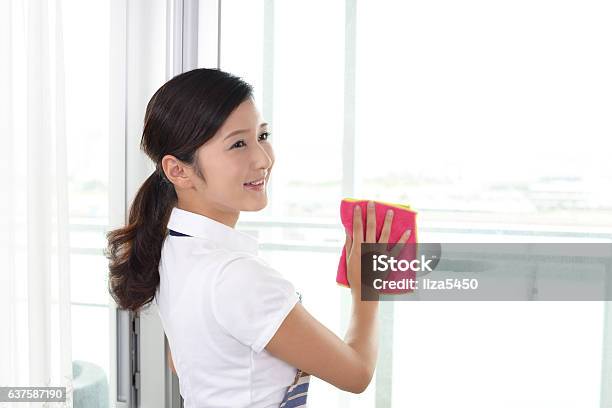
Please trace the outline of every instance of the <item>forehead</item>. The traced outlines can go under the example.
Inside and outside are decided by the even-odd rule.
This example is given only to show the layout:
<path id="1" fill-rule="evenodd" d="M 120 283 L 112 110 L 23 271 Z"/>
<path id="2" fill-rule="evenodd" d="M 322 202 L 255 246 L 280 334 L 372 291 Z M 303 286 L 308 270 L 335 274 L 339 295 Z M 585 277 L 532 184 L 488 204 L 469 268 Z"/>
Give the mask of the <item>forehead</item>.
<path id="1" fill-rule="evenodd" d="M 226 134 L 237 129 L 256 129 L 263 123 L 263 119 L 253 100 L 250 98 L 240 104 L 228 117 L 220 129 L 218 133 Z"/>

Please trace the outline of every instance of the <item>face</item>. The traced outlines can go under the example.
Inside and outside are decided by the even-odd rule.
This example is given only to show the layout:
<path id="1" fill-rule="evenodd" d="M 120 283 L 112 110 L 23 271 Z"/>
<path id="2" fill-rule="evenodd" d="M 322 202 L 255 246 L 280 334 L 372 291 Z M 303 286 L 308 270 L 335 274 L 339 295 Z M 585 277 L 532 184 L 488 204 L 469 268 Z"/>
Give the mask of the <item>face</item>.
<path id="1" fill-rule="evenodd" d="M 227 119 L 217 134 L 196 151 L 196 162 L 202 177 L 194 180 L 194 187 L 197 199 L 211 211 L 218 211 L 230 213 L 239 213 L 239 211 L 255 211 L 263 209 L 267 204 L 267 185 L 274 162 L 274 156 L 271 144 L 268 140 L 268 125 L 264 122 L 252 99 L 248 99 L 237 107 Z"/>

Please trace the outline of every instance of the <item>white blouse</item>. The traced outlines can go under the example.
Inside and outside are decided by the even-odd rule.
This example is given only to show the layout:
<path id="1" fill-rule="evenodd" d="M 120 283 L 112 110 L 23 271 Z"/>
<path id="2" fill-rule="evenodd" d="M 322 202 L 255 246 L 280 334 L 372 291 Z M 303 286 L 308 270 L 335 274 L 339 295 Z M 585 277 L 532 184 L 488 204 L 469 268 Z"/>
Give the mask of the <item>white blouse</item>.
<path id="1" fill-rule="evenodd" d="M 159 266 L 160 282 L 155 298 L 162 324 L 168 340 L 179 381 L 179 386 L 186 408 L 247 407 L 278 407 L 287 389 L 296 375 L 297 369 L 270 354 L 264 348 L 299 299 L 293 284 L 257 256 L 258 242 L 251 236 L 205 216 L 174 208 L 167 228 L 187 236 L 168 235 L 163 244 Z"/>

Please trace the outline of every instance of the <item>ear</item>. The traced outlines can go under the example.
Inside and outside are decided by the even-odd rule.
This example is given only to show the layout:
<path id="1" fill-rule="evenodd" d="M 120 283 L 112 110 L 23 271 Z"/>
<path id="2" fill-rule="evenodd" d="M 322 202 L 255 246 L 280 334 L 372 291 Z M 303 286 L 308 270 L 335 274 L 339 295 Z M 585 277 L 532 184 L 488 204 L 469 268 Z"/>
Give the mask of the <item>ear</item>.
<path id="1" fill-rule="evenodd" d="M 185 164 L 174 156 L 170 155 L 166 155 L 162 158 L 161 165 L 166 177 L 176 188 L 183 189 L 192 187 L 193 185 L 191 178 L 193 172 L 189 166 Z"/>

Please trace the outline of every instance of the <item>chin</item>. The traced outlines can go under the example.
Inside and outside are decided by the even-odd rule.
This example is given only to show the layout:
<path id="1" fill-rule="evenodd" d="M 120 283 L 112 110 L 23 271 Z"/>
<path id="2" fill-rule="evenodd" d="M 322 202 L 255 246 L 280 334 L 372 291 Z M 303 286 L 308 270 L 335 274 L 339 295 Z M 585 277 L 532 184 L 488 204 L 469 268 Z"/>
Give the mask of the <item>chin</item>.
<path id="1" fill-rule="evenodd" d="M 242 211 L 249 211 L 253 212 L 263 210 L 266 206 L 267 208 L 267 198 L 263 199 L 258 201 L 259 202 L 248 203 Z"/>

